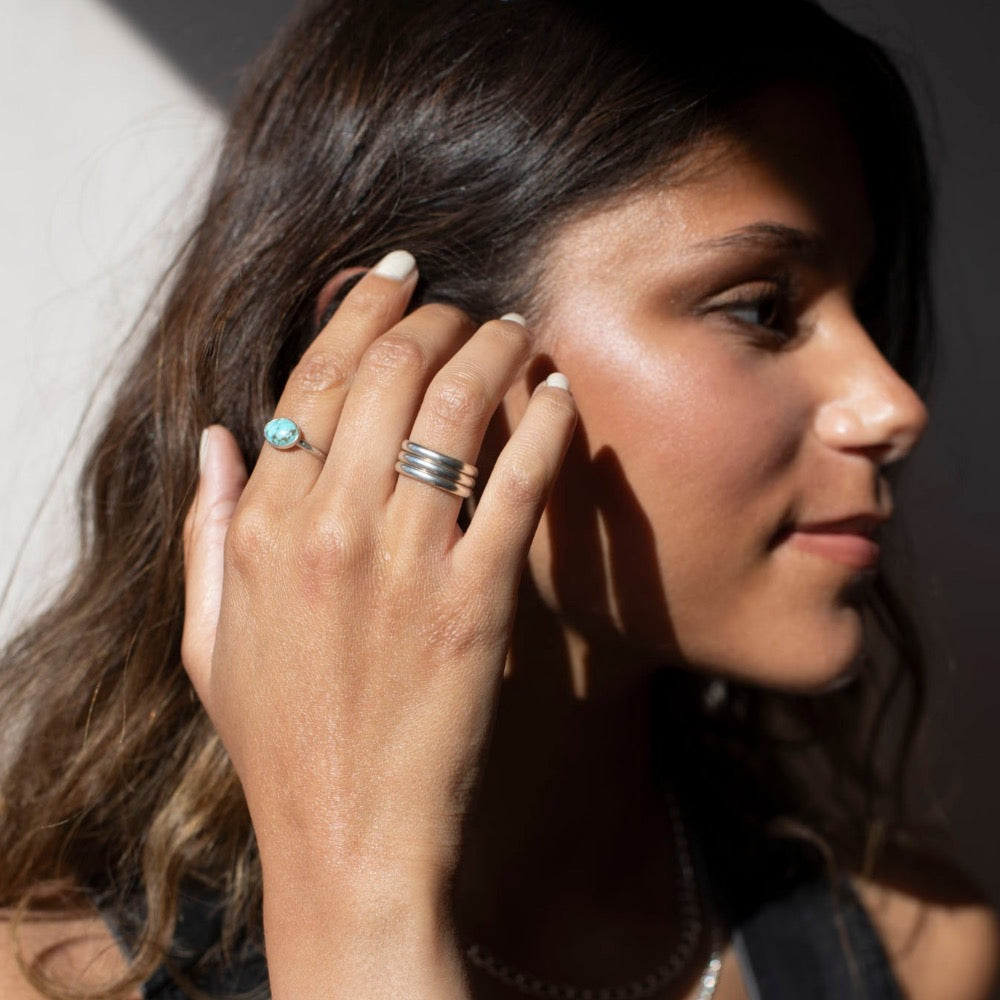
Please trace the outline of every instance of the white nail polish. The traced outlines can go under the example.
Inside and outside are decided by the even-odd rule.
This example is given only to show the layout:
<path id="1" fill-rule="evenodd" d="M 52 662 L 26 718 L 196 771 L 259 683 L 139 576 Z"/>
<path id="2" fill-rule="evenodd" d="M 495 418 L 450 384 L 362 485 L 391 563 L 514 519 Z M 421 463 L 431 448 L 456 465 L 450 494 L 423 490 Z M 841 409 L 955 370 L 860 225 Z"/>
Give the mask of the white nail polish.
<path id="1" fill-rule="evenodd" d="M 199 475 L 203 474 L 206 460 L 209 442 L 209 432 L 207 427 L 201 433 L 199 444 Z"/>
<path id="2" fill-rule="evenodd" d="M 501 320 L 515 322 L 523 327 L 527 327 L 527 321 L 522 315 L 515 312 L 509 312 L 500 317 Z"/>
<path id="3" fill-rule="evenodd" d="M 416 267 L 416 261 L 412 254 L 404 250 L 397 250 L 389 253 L 372 269 L 372 273 L 400 282 L 410 276 Z"/>
<path id="4" fill-rule="evenodd" d="M 569 391 L 569 382 L 566 376 L 558 372 L 554 372 L 546 378 L 545 383 L 547 386 L 561 389 L 565 391 Z"/>

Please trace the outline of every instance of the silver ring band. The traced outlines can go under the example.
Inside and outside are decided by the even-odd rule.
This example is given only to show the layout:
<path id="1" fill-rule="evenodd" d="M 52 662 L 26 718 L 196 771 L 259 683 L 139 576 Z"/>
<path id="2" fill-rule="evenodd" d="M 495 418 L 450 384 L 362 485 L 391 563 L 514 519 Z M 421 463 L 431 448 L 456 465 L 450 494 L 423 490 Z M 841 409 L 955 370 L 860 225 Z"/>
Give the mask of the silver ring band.
<path id="1" fill-rule="evenodd" d="M 418 444 L 408 439 L 402 442 L 402 450 L 413 456 L 432 460 L 437 464 L 475 478 L 479 470 L 473 465 Z"/>
<path id="2" fill-rule="evenodd" d="M 473 465 L 408 440 L 404 440 L 394 468 L 397 472 L 415 480 L 435 487 L 450 494 L 463 498 L 469 497 L 475 484 L 478 470 Z"/>
<path id="3" fill-rule="evenodd" d="M 423 483 L 434 486 L 446 492 L 462 498 L 470 497 L 472 491 L 468 486 L 464 486 L 453 480 L 442 477 L 423 469 L 411 467 L 401 462 L 397 462 L 394 469 L 401 474 Z"/>
<path id="4" fill-rule="evenodd" d="M 401 450 L 397 456 L 398 462 L 414 470 L 422 469 L 428 472 L 447 479 L 463 486 L 471 487 L 475 485 L 476 477 L 462 472 L 442 472 L 442 466 L 431 459 L 423 457 L 418 457 Z"/>

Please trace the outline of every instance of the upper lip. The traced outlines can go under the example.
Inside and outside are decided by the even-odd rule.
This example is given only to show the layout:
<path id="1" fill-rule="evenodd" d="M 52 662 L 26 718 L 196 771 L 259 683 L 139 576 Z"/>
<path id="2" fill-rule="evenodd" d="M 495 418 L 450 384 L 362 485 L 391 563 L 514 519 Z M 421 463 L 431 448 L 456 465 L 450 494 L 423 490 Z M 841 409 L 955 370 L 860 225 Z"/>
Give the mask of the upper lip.
<path id="1" fill-rule="evenodd" d="M 793 525 L 790 530 L 810 533 L 849 534 L 861 535 L 870 538 L 874 535 L 880 525 L 889 520 L 890 514 L 874 511 L 858 513 L 823 521 L 800 522 Z"/>

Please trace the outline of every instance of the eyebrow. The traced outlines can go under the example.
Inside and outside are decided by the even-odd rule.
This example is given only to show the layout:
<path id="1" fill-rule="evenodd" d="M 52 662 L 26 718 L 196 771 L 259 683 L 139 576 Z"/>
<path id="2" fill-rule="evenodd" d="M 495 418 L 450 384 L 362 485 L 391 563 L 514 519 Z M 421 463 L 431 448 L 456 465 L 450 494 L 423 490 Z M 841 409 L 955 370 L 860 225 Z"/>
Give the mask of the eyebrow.
<path id="1" fill-rule="evenodd" d="M 826 240 L 819 235 L 780 223 L 768 222 L 758 222 L 718 237 L 694 244 L 692 249 L 712 251 L 726 250 L 759 251 L 769 251 L 799 258 L 810 264 L 821 265 L 829 261 L 829 248 Z"/>

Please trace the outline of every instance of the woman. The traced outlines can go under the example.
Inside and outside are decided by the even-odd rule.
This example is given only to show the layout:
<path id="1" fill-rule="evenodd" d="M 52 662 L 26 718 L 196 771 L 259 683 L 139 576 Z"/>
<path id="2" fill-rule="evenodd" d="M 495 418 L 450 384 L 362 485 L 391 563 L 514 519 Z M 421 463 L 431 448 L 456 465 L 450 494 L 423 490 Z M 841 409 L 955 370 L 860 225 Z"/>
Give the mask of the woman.
<path id="1" fill-rule="evenodd" d="M 3 672 L 6 752 L 1 883 L 16 942 L 0 966 L 4 996 L 188 996 L 268 989 L 276 997 L 897 997 L 986 998 L 998 965 L 994 914 L 941 862 L 914 884 L 914 846 L 897 820 L 900 769 L 919 697 L 920 661 L 912 626 L 877 563 L 874 535 L 892 515 L 890 480 L 925 426 L 927 173 L 911 99 L 883 52 L 801 0 L 673 14 L 668 37 L 639 13 L 540 0 L 449 0 L 431 5 L 369 0 L 315 5 L 263 61 L 237 109 L 205 216 L 177 265 L 166 303 L 96 445 L 85 486 L 85 553 L 64 594 L 7 650 Z M 888 708 L 900 692 L 912 700 L 902 722 Z"/>

